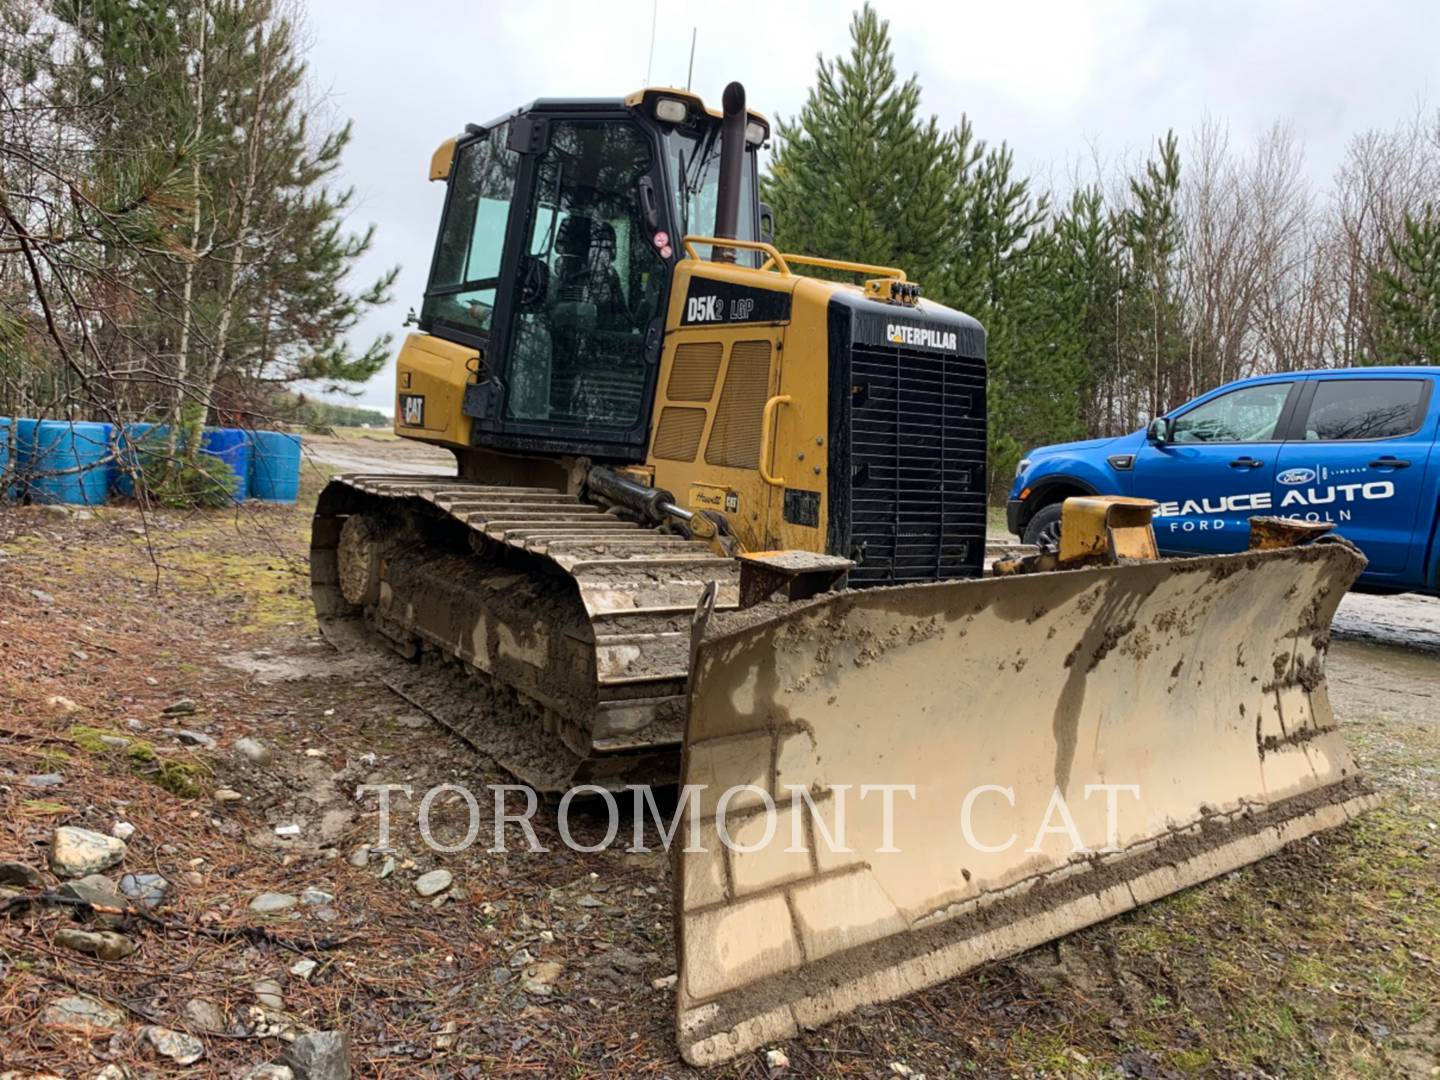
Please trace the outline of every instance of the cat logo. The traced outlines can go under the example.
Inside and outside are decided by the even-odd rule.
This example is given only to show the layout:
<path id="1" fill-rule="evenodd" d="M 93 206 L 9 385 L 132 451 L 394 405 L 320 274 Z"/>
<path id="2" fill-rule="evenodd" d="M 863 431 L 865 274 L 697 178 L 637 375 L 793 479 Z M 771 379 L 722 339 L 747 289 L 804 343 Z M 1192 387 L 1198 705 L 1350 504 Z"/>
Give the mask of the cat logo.
<path id="1" fill-rule="evenodd" d="M 402 425 L 412 427 L 423 427 L 425 422 L 424 417 L 424 410 L 425 400 L 423 395 L 411 394 L 400 394 L 401 418 Z"/>
<path id="2" fill-rule="evenodd" d="M 739 504 L 738 492 L 728 491 L 725 497 L 725 509 L 727 513 L 734 513 L 738 512 Z"/>

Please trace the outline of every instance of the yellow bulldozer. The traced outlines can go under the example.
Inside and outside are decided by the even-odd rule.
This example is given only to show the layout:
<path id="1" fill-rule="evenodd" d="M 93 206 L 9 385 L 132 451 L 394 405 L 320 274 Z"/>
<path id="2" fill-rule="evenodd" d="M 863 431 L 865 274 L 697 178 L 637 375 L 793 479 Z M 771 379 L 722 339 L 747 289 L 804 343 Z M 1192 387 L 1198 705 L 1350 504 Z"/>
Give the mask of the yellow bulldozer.
<path id="1" fill-rule="evenodd" d="M 973 318 L 925 299 L 902 269 L 780 253 L 770 242 L 771 214 L 758 197 L 757 155 L 770 127 L 732 83 L 717 113 L 688 91 L 651 88 L 622 99 L 541 99 L 442 143 L 429 166 L 447 192 L 418 326 L 398 356 L 395 433 L 454 451 L 455 476 L 341 475 L 319 497 L 312 542 L 313 593 L 322 630 L 341 646 L 380 644 L 410 661 L 391 684 L 537 790 L 674 783 L 684 821 L 674 847 L 678 1048 L 695 1065 L 718 1062 L 872 1002 L 897 997 L 1248 863 L 1370 806 L 1375 797 L 1339 739 L 1322 666 L 1334 607 L 1364 564 L 1353 548 L 1279 521 L 1257 527 L 1250 552 L 1181 562 L 1156 558 L 1146 504 L 1099 499 L 1068 504 L 1059 549 L 986 573 L 986 332 Z"/>

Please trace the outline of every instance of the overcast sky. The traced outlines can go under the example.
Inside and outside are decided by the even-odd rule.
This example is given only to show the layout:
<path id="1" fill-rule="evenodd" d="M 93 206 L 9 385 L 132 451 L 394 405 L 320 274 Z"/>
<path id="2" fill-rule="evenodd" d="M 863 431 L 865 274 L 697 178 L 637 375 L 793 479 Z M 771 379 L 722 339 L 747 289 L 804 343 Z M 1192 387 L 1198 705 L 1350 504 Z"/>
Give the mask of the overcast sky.
<path id="1" fill-rule="evenodd" d="M 1311 182 L 1322 191 L 1352 134 L 1369 127 L 1389 127 L 1440 98 L 1440 9 L 1435 0 L 1361 4 L 1348 0 L 1262 0 L 1209 2 L 926 3 L 877 0 L 876 9 L 889 21 L 898 70 L 919 75 L 924 107 L 950 126 L 968 113 L 978 137 L 1014 146 L 1019 167 L 1058 187 L 1097 150 L 1107 161 L 1139 156 L 1170 126 L 1185 136 L 1208 114 L 1228 124 L 1233 144 L 1244 145 L 1277 120 L 1288 123 L 1305 146 Z M 645 84 L 684 86 L 692 32 L 698 30 L 693 87 L 713 103 L 728 80 L 744 82 L 751 106 L 773 117 L 797 113 L 814 76 L 817 52 L 830 57 L 847 49 L 851 4 L 805 0 L 625 0 L 606 3 L 310 0 L 311 70 L 335 117 L 354 119 L 354 134 L 341 178 L 358 192 L 352 223 L 377 225 L 374 249 L 356 271 L 363 280 L 399 263 L 395 302 L 360 327 L 358 345 L 387 330 L 400 339 L 406 310 L 420 301 L 444 189 L 425 180 L 430 154 L 449 135 L 540 96 L 620 96 Z M 393 407 L 393 361 L 363 391 L 359 402 L 389 413 Z"/>

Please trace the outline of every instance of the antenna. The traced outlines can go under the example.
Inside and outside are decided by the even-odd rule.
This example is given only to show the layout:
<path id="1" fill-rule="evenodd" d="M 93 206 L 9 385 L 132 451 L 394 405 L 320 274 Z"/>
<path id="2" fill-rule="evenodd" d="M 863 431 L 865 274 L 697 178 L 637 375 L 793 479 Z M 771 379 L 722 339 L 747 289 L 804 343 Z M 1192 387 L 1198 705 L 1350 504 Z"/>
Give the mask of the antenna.
<path id="1" fill-rule="evenodd" d="M 691 90 L 693 77 L 693 66 L 695 53 L 696 39 L 698 32 L 698 27 L 692 27 L 692 43 L 690 53 L 689 64 L 687 72 L 686 90 Z"/>
<path id="2" fill-rule="evenodd" d="M 651 80 L 658 14 L 658 0 L 653 0 L 652 9 L 652 23 L 650 44 L 644 85 L 648 88 L 651 84 Z"/>

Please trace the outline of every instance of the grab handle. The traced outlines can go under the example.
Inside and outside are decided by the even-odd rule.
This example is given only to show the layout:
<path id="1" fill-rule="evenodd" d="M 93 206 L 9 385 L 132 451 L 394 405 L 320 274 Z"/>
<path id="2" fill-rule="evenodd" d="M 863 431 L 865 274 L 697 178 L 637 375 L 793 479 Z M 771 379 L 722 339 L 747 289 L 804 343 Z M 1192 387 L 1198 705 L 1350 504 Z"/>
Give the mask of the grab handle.
<path id="1" fill-rule="evenodd" d="M 759 453 L 758 470 L 763 481 L 772 487 L 784 487 L 785 478 L 772 476 L 767 469 L 767 462 L 771 453 L 771 424 L 776 408 L 781 405 L 788 405 L 791 401 L 790 395 L 777 395 L 769 398 L 765 403 L 762 415 L 762 427 Z"/>

